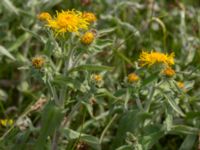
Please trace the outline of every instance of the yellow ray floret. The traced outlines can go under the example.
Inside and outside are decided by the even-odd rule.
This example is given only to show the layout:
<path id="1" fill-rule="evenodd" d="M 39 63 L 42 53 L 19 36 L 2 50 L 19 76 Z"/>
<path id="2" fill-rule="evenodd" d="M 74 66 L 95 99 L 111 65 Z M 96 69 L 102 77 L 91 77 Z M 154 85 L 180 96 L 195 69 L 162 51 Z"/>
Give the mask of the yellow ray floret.
<path id="1" fill-rule="evenodd" d="M 86 30 L 88 29 L 89 23 L 87 20 L 82 17 L 82 12 L 73 10 L 66 10 L 68 11 L 57 12 L 57 16 L 52 19 L 48 20 L 48 26 L 53 29 L 56 33 L 61 34 L 59 33 L 72 32 L 78 33 L 81 30 L 83 29 Z"/>
<path id="2" fill-rule="evenodd" d="M 174 53 L 172 53 L 169 55 L 170 54 L 166 54 L 159 52 L 153 52 L 155 51 L 147 52 L 143 51 L 140 55 L 139 62 L 140 60 L 141 66 L 147 66 L 149 67 L 155 64 L 163 64 L 167 66 L 174 65 Z"/>

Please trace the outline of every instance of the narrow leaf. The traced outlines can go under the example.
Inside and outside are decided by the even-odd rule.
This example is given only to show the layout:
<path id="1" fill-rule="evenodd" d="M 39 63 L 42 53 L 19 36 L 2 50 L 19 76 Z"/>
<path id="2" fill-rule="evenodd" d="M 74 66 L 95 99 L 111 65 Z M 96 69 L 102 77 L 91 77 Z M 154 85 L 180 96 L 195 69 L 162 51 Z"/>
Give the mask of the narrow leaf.
<path id="1" fill-rule="evenodd" d="M 7 10 L 16 14 L 17 15 L 19 15 L 19 11 L 13 4 L 10 0 L 2 0 L 2 3 Z"/>
<path id="2" fill-rule="evenodd" d="M 8 47 L 9 51 L 17 50 L 17 48 L 18 48 L 27 40 L 31 37 L 31 35 L 27 33 L 24 33 L 24 34 L 17 38 L 17 39 L 9 48 Z"/>
<path id="3" fill-rule="evenodd" d="M 80 138 L 80 140 L 84 141 L 85 142 L 96 150 L 101 150 L 101 145 L 99 143 L 99 139 L 93 136 L 78 132 L 75 131 L 71 129 L 67 128 L 65 128 L 62 133 L 65 135 L 68 140 L 74 140 Z"/>
<path id="4" fill-rule="evenodd" d="M 15 60 L 15 59 L 9 51 L 4 47 L 0 45 L 0 53 L 7 56 L 8 57 L 13 60 Z"/>
<path id="5" fill-rule="evenodd" d="M 184 117 L 185 115 L 176 103 L 175 101 L 165 94 L 163 94 L 166 99 L 173 109 L 182 116 Z"/>

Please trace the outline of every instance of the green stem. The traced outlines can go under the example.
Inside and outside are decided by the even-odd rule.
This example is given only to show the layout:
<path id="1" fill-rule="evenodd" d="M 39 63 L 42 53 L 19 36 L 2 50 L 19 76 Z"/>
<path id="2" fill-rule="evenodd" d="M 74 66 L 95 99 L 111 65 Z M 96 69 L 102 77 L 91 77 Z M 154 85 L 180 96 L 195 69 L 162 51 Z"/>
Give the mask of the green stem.
<path id="1" fill-rule="evenodd" d="M 138 96 L 136 99 L 136 103 L 139 109 L 142 110 L 143 110 L 143 107 L 140 99 L 139 98 Z"/>
<path id="2" fill-rule="evenodd" d="M 74 49 L 71 49 L 71 45 L 69 41 L 68 45 L 69 43 L 68 48 L 68 54 L 65 61 L 64 65 L 63 74 L 64 78 L 67 74 L 67 72 L 70 68 L 71 59 L 73 52 Z M 66 87 L 67 86 L 63 85 L 60 91 L 60 97 L 59 98 L 60 106 L 64 108 L 64 102 L 66 94 L 65 91 L 66 93 Z"/>
<path id="3" fill-rule="evenodd" d="M 114 121 L 117 117 L 118 115 L 119 114 L 115 114 L 111 119 L 110 121 L 105 128 L 102 133 L 100 137 L 100 143 L 102 143 L 103 139 L 105 135 L 105 134 Z"/>
<path id="4" fill-rule="evenodd" d="M 145 107 L 145 112 L 149 112 L 150 106 L 152 102 L 153 96 L 155 91 L 155 87 L 152 87 L 149 98 Z"/>
<path id="5" fill-rule="evenodd" d="M 56 104 L 59 105 L 58 96 L 57 96 L 55 87 L 52 86 L 50 81 L 49 80 L 48 78 L 47 80 L 47 84 L 53 96 L 53 98 Z"/>
<path id="6" fill-rule="evenodd" d="M 124 107 L 127 111 L 128 108 L 128 103 L 130 96 L 130 92 L 128 87 L 127 89 L 125 98 Z"/>
<path id="7" fill-rule="evenodd" d="M 73 107 L 71 111 L 67 117 L 67 119 L 65 123 L 63 125 L 63 129 L 65 126 L 69 126 L 70 122 L 71 118 L 72 119 L 74 112 L 78 110 L 81 104 L 80 100 L 79 102 L 76 103 Z"/>

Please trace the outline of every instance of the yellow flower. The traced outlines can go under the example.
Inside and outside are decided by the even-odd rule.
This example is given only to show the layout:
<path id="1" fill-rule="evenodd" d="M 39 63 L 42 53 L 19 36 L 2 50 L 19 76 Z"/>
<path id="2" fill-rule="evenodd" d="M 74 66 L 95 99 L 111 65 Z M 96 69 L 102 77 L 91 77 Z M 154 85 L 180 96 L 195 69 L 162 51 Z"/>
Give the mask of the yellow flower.
<path id="1" fill-rule="evenodd" d="M 40 13 L 37 17 L 38 19 L 43 21 L 47 21 L 53 18 L 51 16 L 48 12 L 44 12 Z"/>
<path id="2" fill-rule="evenodd" d="M 81 38 L 81 42 L 84 44 L 88 45 L 92 43 L 94 39 L 95 36 L 93 32 L 88 31 L 88 32 L 85 33 Z"/>
<path id="3" fill-rule="evenodd" d="M 88 29 L 89 23 L 87 20 L 82 17 L 84 15 L 82 15 L 83 13 L 79 11 L 71 10 L 66 10 L 68 11 L 57 12 L 57 16 L 52 19 L 48 20 L 48 25 L 51 28 L 58 34 L 69 32 L 72 32 L 79 33 L 79 31 L 83 29 L 86 30 Z"/>
<path id="4" fill-rule="evenodd" d="M 137 75 L 134 73 L 130 73 L 128 76 L 128 82 L 132 83 L 138 81 L 139 79 L 138 75 Z"/>
<path id="5" fill-rule="evenodd" d="M 185 83 L 178 81 L 180 82 L 177 82 L 178 87 L 181 89 L 183 89 L 185 85 L 183 84 Z"/>
<path id="6" fill-rule="evenodd" d="M 175 70 L 174 70 L 170 67 L 166 68 L 163 72 L 163 74 L 164 74 L 169 77 L 173 77 L 171 76 L 175 75 Z"/>
<path id="7" fill-rule="evenodd" d="M 32 65 L 37 69 L 41 69 L 44 65 L 45 61 L 44 57 L 40 56 L 37 56 L 33 58 L 32 61 Z"/>
<path id="8" fill-rule="evenodd" d="M 83 14 L 83 18 L 89 22 L 90 23 L 92 23 L 96 21 L 97 19 L 94 13 L 88 12 L 84 12 Z"/>
<path id="9" fill-rule="evenodd" d="M 5 127 L 8 126 L 12 126 L 14 122 L 12 119 L 1 119 L 0 122 L 1 125 Z"/>
<path id="10" fill-rule="evenodd" d="M 102 80 L 102 76 L 97 74 L 93 74 L 91 77 L 93 81 L 97 82 L 101 82 Z"/>
<path id="11" fill-rule="evenodd" d="M 141 66 L 147 66 L 149 67 L 155 64 L 163 64 L 167 66 L 174 65 L 174 53 L 171 53 L 170 55 L 158 52 L 152 52 L 154 51 L 148 52 L 143 51 L 140 55 L 139 62 L 140 60 Z"/>

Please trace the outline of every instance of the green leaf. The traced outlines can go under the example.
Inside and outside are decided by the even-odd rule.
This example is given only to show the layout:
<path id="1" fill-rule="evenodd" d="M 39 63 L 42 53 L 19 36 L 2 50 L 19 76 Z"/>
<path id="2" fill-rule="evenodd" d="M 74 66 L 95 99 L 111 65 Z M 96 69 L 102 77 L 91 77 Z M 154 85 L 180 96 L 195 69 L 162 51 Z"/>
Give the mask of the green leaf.
<path id="1" fill-rule="evenodd" d="M 35 32 L 37 31 L 33 31 L 22 26 L 20 26 L 21 29 L 27 32 L 34 37 L 40 41 L 44 43 L 46 42 L 45 39 L 40 36 Z"/>
<path id="2" fill-rule="evenodd" d="M 197 128 L 192 127 L 184 125 L 176 125 L 172 126 L 172 128 L 170 132 L 171 133 L 176 133 L 174 134 L 178 133 L 187 134 L 194 135 L 198 135 L 199 131 L 199 129 Z"/>
<path id="3" fill-rule="evenodd" d="M 43 9 L 45 10 L 53 7 L 56 5 L 57 5 L 63 1 L 61 0 L 58 0 L 54 1 L 46 1 L 46 4 Z"/>
<path id="4" fill-rule="evenodd" d="M 139 128 L 139 127 L 144 120 L 144 119 L 149 118 L 151 118 L 149 113 L 143 112 L 138 112 L 138 110 L 130 110 L 132 111 L 125 112 L 122 116 L 119 122 L 119 124 L 117 128 L 118 129 L 114 139 L 113 140 L 111 147 L 111 149 L 115 149 L 120 146 L 125 144 L 126 134 L 128 132 L 134 133 L 135 131 L 136 133 Z"/>
<path id="5" fill-rule="evenodd" d="M 32 36 L 28 33 L 24 33 L 24 34 L 17 38 L 17 39 L 9 48 L 8 47 L 9 51 L 17 50 L 17 48 L 18 48 L 27 40 Z"/>
<path id="6" fill-rule="evenodd" d="M 101 18 L 107 20 L 115 22 L 117 24 L 123 28 L 125 28 L 125 29 L 130 31 L 134 33 L 134 35 L 139 36 L 140 34 L 139 30 L 136 29 L 133 25 L 128 22 L 125 22 L 116 17 L 110 16 L 112 15 L 108 15 L 104 16 L 106 15 L 101 15 Z"/>
<path id="7" fill-rule="evenodd" d="M 179 114 L 184 117 L 185 115 L 176 103 L 175 100 L 172 99 L 167 95 L 163 93 L 163 94 L 167 101 L 175 111 Z"/>
<path id="8" fill-rule="evenodd" d="M 63 132 L 62 132 L 67 139 L 70 140 L 80 139 L 80 140 L 85 142 L 96 150 L 101 150 L 101 146 L 99 142 L 99 139 L 93 136 L 78 132 L 75 131 L 71 129 L 67 128 L 63 129 Z"/>
<path id="9" fill-rule="evenodd" d="M 19 15 L 19 11 L 13 4 L 10 0 L 2 0 L 1 2 L 6 9 L 10 12 L 12 12 L 16 14 L 17 15 Z"/>
<path id="10" fill-rule="evenodd" d="M 164 136 L 164 131 L 162 129 L 162 125 L 156 124 L 154 125 L 148 125 L 144 127 L 144 134 L 141 138 L 140 142 L 141 144 L 144 148 L 145 149 L 149 149 L 157 142 L 158 142 L 159 139 Z"/>
<path id="11" fill-rule="evenodd" d="M 197 136 L 195 135 L 187 135 L 180 147 L 179 150 L 193 150 L 195 146 L 194 147 L 195 144 L 195 140 L 196 142 Z"/>
<path id="12" fill-rule="evenodd" d="M 115 53 L 123 60 L 129 64 L 133 67 L 135 66 L 129 58 L 124 55 L 124 54 L 117 50 L 114 50 Z"/>
<path id="13" fill-rule="evenodd" d="M 116 27 L 112 27 L 114 28 L 109 28 L 101 30 L 98 31 L 98 33 L 99 37 L 103 36 L 107 34 L 116 30 Z"/>
<path id="14" fill-rule="evenodd" d="M 99 51 L 100 51 L 107 47 L 112 45 L 113 43 L 113 41 L 112 40 L 104 39 L 97 39 L 95 42 L 94 46 L 90 48 L 92 49 L 90 50 Z"/>
<path id="15" fill-rule="evenodd" d="M 115 150 L 133 150 L 133 146 L 129 145 L 124 145 L 122 146 L 121 146 Z"/>
<path id="16" fill-rule="evenodd" d="M 158 74 L 156 73 L 151 75 L 147 78 L 145 79 L 144 79 L 141 85 L 142 85 L 143 88 L 145 86 L 152 82 L 158 78 Z"/>
<path id="17" fill-rule="evenodd" d="M 121 99 L 117 97 L 112 94 L 111 92 L 104 88 L 99 88 L 98 90 L 97 88 L 97 93 L 103 95 L 103 96 L 107 96 L 112 99 L 118 100 Z"/>
<path id="18" fill-rule="evenodd" d="M 105 71 L 103 70 L 111 71 L 113 68 L 114 67 L 104 66 L 100 65 L 102 66 L 98 65 L 100 66 L 96 65 L 81 65 L 79 66 L 74 68 L 70 70 L 69 71 L 69 72 L 80 71 L 85 71 L 83 70 L 92 71 Z"/>
<path id="19" fill-rule="evenodd" d="M 0 53 L 7 56 L 8 57 L 13 60 L 16 60 L 10 52 L 4 47 L 0 45 Z"/>
<path id="20" fill-rule="evenodd" d="M 59 126 L 64 116 L 65 115 L 61 112 L 61 108 L 60 110 L 53 102 L 50 102 L 50 103 L 46 105 L 42 113 L 42 126 L 41 128 L 39 137 L 36 143 L 36 149 L 41 149 L 45 144 L 45 142 L 48 136 L 53 134 L 55 131 Z"/>

